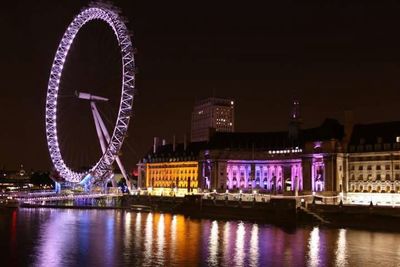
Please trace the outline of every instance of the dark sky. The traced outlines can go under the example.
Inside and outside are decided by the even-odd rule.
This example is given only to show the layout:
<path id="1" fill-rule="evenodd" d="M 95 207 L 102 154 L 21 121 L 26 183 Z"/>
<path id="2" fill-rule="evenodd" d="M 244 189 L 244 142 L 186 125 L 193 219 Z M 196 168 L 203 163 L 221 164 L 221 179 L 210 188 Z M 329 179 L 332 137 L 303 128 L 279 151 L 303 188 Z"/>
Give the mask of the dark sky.
<path id="1" fill-rule="evenodd" d="M 252 1 L 224 1 L 114 1 L 123 11 L 129 22 L 137 49 L 136 63 L 138 68 L 137 81 L 138 94 L 134 104 L 135 113 L 123 157 L 127 168 L 131 168 L 151 145 L 153 136 L 161 136 L 170 141 L 174 133 L 181 141 L 185 132 L 189 133 L 191 108 L 196 99 L 214 95 L 234 98 L 236 102 L 236 123 L 238 131 L 273 131 L 287 129 L 290 101 L 295 94 L 301 102 L 304 127 L 318 126 L 327 116 L 343 120 L 343 110 L 353 109 L 357 123 L 399 119 L 400 63 L 400 3 L 396 1 L 314 1 L 280 0 L 257 4 Z M 28 168 L 49 169 L 50 165 L 45 136 L 44 109 L 47 82 L 53 57 L 63 32 L 74 16 L 88 1 L 52 0 L 19 1 L 2 4 L 0 11 L 1 38 L 0 47 L 0 126 L 0 165 L 10 170 L 22 163 Z M 94 25 L 86 28 L 72 50 L 69 68 L 61 85 L 72 90 L 77 87 L 92 88 L 106 84 L 109 89 L 118 84 L 118 58 L 112 38 L 108 38 L 107 28 Z M 66 146 L 73 156 L 97 146 L 93 135 L 93 145 L 86 145 L 85 137 L 79 138 L 78 133 L 93 134 L 93 124 L 78 121 L 74 124 L 74 110 L 63 110 L 63 116 L 69 117 L 76 134 L 66 137 Z M 68 136 L 68 130 L 61 133 Z"/>

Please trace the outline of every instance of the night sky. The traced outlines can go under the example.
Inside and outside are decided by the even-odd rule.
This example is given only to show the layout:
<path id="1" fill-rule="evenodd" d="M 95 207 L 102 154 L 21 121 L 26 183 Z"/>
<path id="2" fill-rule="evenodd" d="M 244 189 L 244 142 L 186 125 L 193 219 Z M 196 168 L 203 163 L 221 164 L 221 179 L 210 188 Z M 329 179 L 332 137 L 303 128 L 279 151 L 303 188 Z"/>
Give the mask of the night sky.
<path id="1" fill-rule="evenodd" d="M 132 30 L 137 51 L 136 62 L 138 69 L 136 86 L 138 90 L 134 105 L 134 115 L 124 149 L 123 159 L 127 168 L 131 169 L 137 161 L 151 146 L 153 136 L 159 136 L 171 141 L 174 133 L 181 142 L 185 132 L 189 134 L 191 110 L 195 100 L 210 96 L 233 97 L 236 101 L 236 131 L 274 131 L 287 129 L 291 99 L 295 96 L 301 101 L 304 127 L 318 126 L 327 116 L 343 120 L 343 111 L 353 109 L 356 122 L 365 123 L 379 121 L 399 120 L 400 64 L 400 3 L 396 1 L 315 1 L 279 0 L 260 4 L 248 1 L 114 1 L 129 20 L 128 27 Z M 0 141 L 0 168 L 15 169 L 22 163 L 28 168 L 48 170 L 51 166 L 46 143 L 44 116 L 47 83 L 54 54 L 66 27 L 87 1 L 53 0 L 19 1 L 2 4 L 0 11 L 1 38 L 0 47 Z M 119 53 L 107 27 L 93 24 L 83 30 L 68 59 L 68 67 L 61 83 L 66 95 L 80 88 L 105 88 L 105 93 L 119 91 Z M 85 160 L 86 151 L 98 151 L 98 146 L 90 113 L 80 116 L 76 108 L 64 108 L 64 128 L 72 128 L 71 132 L 62 130 L 64 145 L 70 156 Z M 87 111 L 84 103 L 80 103 L 80 108 Z"/>

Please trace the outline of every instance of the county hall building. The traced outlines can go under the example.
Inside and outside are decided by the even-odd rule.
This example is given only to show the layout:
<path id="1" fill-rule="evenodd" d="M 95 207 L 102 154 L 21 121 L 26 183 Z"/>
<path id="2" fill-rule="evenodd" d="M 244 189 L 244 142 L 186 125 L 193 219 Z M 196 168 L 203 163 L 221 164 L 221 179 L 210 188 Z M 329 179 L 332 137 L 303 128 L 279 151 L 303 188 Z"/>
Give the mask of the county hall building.
<path id="1" fill-rule="evenodd" d="M 149 188 L 156 193 L 178 193 L 183 194 L 207 191 L 230 192 L 253 192 L 289 195 L 304 195 L 316 193 L 320 195 L 333 196 L 343 193 L 372 193 L 387 194 L 400 193 L 400 122 L 389 122 L 370 124 L 354 124 L 347 116 L 343 125 L 334 119 L 327 119 L 316 128 L 302 129 L 298 103 L 294 101 L 288 131 L 279 132 L 245 133 L 226 131 L 212 131 L 208 141 L 179 144 L 163 144 L 157 146 L 139 162 L 139 186 L 144 189 Z"/>

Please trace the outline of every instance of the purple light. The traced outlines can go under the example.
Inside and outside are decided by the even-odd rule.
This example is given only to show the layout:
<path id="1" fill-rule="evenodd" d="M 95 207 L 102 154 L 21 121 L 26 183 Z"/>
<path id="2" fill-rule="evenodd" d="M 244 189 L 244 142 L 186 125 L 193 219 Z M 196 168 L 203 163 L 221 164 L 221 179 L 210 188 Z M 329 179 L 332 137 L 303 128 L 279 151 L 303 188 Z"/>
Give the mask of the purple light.
<path id="1" fill-rule="evenodd" d="M 229 189 L 235 188 L 237 183 L 236 181 L 238 174 L 240 178 L 239 189 L 243 189 L 255 187 L 264 186 L 260 189 L 264 189 L 270 191 L 282 191 L 284 183 L 283 171 L 283 167 L 290 165 L 291 169 L 292 190 L 296 190 L 295 184 L 298 190 L 303 190 L 303 178 L 301 164 L 301 159 L 296 160 L 281 160 L 277 161 L 265 160 L 231 160 L 227 162 L 227 185 Z M 251 172 L 252 167 L 255 171 L 255 177 L 252 177 Z"/>
<path id="2" fill-rule="evenodd" d="M 313 192 L 317 192 L 326 190 L 325 189 L 325 166 L 324 164 L 322 155 L 314 155 L 313 157 L 312 170 L 312 188 Z"/>
<path id="3" fill-rule="evenodd" d="M 129 123 L 133 100 L 133 92 L 135 79 L 134 66 L 133 48 L 129 32 L 123 20 L 113 8 L 95 4 L 90 7 L 83 9 L 74 19 L 65 32 L 56 52 L 49 78 L 46 103 L 46 133 L 48 144 L 48 148 L 53 165 L 61 177 L 70 182 L 78 182 L 88 173 L 95 173 L 97 177 L 104 177 L 113 163 L 122 145 Z M 113 30 L 118 41 L 121 51 L 123 69 L 122 78 L 122 89 L 120 105 L 120 110 L 110 142 L 105 152 L 92 169 L 85 172 L 80 173 L 72 171 L 64 162 L 59 147 L 57 136 L 57 100 L 60 81 L 62 74 L 62 70 L 70 47 L 76 35 L 81 27 L 92 20 L 101 20 L 107 23 Z"/>

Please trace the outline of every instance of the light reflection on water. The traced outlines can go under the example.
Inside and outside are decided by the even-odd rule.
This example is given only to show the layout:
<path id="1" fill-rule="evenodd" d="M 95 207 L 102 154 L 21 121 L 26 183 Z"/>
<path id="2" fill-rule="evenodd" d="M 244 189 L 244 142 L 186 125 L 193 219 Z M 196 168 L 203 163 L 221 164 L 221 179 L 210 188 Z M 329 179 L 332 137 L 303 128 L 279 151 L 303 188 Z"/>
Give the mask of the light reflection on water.
<path id="1" fill-rule="evenodd" d="M 244 249 L 245 237 L 245 228 L 243 222 L 240 222 L 237 227 L 236 238 L 235 254 L 234 259 L 235 266 L 243 266 L 245 257 Z"/>
<path id="2" fill-rule="evenodd" d="M 194 220 L 178 215 L 151 213 L 137 213 L 120 211 L 27 209 L 15 211 L 0 212 L 0 256 L 2 260 L 2 266 L 12 265 L 17 266 L 124 266 L 131 265 L 154 266 L 317 266 L 369 266 L 373 265 L 390 266 L 397 266 L 400 261 L 400 234 L 362 231 L 346 229 L 306 228 L 286 229 L 268 225 L 237 221 Z"/>
<path id="3" fill-rule="evenodd" d="M 218 232 L 219 234 L 218 226 L 218 222 L 213 220 L 210 233 L 209 244 L 209 257 L 208 264 L 211 266 L 217 266 L 218 264 L 217 253 L 218 255 L 218 238 L 219 240 Z"/>
<path id="4" fill-rule="evenodd" d="M 257 266 L 259 265 L 258 261 L 259 253 L 259 238 L 258 225 L 256 224 L 255 223 L 252 227 L 251 233 L 250 246 L 250 266 Z"/>
<path id="5" fill-rule="evenodd" d="M 164 255 L 165 237 L 164 238 L 165 231 L 165 227 L 164 214 L 161 214 L 159 217 L 157 228 L 157 251 L 156 258 L 158 259 L 157 264 L 158 265 L 164 265 Z"/>
<path id="6" fill-rule="evenodd" d="M 346 266 L 347 264 L 347 258 L 346 239 L 346 229 L 340 229 L 339 232 L 337 241 L 336 260 L 336 266 Z"/>
<path id="7" fill-rule="evenodd" d="M 178 216 L 174 215 L 172 217 L 171 226 L 170 237 L 171 243 L 170 241 L 171 246 L 170 251 L 170 257 L 173 258 L 176 252 L 177 228 L 177 217 Z"/>
<path id="8" fill-rule="evenodd" d="M 320 240 L 319 233 L 319 229 L 318 227 L 314 227 L 310 234 L 309 242 L 308 246 L 309 254 L 309 260 L 308 265 L 312 267 L 316 267 L 319 266 L 320 262 L 320 243 L 319 245 Z"/>
<path id="9" fill-rule="evenodd" d="M 145 230 L 145 234 L 144 251 L 144 264 L 149 265 L 151 265 L 152 261 L 153 249 L 153 215 L 154 214 L 151 213 L 147 214 Z"/>
<path id="10" fill-rule="evenodd" d="M 68 260 L 61 256 L 61 255 L 65 253 L 65 248 L 72 247 L 77 240 L 74 240 L 76 228 L 76 224 L 74 222 L 75 218 L 72 213 L 66 212 L 59 215 L 58 217 L 57 214 L 51 214 L 50 217 L 46 223 L 42 225 L 41 230 L 42 234 L 38 240 L 40 245 L 37 248 L 35 260 L 35 265 L 42 266 L 47 266 L 52 267 L 59 266 L 63 266 L 63 264 L 68 264 Z"/>
<path id="11" fill-rule="evenodd" d="M 222 244 L 223 242 L 223 246 L 222 250 L 226 253 L 224 253 L 225 257 L 222 259 L 224 260 L 223 262 L 226 266 L 229 263 L 231 258 L 230 258 L 232 254 L 232 240 L 230 240 L 231 222 L 227 221 L 224 225 L 223 239 Z"/>

